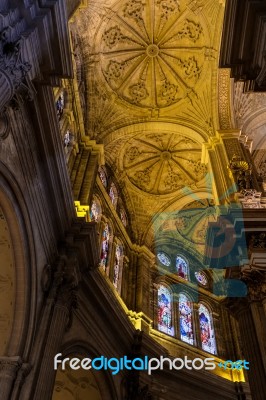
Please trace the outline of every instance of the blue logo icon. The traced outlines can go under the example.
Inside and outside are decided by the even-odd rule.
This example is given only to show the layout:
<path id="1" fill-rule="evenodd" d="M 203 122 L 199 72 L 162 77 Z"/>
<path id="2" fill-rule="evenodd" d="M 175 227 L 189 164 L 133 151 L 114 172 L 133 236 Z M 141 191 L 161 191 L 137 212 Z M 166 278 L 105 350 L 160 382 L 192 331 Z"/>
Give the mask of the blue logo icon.
<path id="1" fill-rule="evenodd" d="M 234 362 L 230 360 L 226 360 L 228 361 L 220 362 L 218 365 L 218 367 L 222 368 L 225 370 L 229 369 L 232 370 L 239 370 L 239 371 L 243 369 L 248 370 L 249 370 L 249 362 L 245 360 L 238 360 Z"/>

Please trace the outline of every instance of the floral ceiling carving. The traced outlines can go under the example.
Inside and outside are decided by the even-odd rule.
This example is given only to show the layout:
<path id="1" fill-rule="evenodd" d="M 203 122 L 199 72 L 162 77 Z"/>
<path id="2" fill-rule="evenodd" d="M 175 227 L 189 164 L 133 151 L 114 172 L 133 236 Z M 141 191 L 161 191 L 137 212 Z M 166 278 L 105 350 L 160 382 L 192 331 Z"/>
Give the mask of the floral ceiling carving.
<path id="1" fill-rule="evenodd" d="M 138 107 L 163 108 L 176 103 L 185 98 L 190 92 L 194 92 L 197 84 L 201 77 L 206 55 L 206 40 L 207 34 L 198 16 L 188 7 L 179 0 L 129 0 L 121 3 L 118 11 L 111 10 L 108 23 L 104 22 L 101 35 L 101 68 L 105 79 L 110 88 L 122 99 Z"/>
<path id="2" fill-rule="evenodd" d="M 167 194 L 172 193 L 186 186 L 190 186 L 197 183 L 204 178 L 207 172 L 207 166 L 201 163 L 201 146 L 195 141 L 184 136 L 167 132 L 160 133 L 147 133 L 140 138 L 136 137 L 130 141 L 124 150 L 123 168 L 132 184 L 147 193 L 154 194 Z"/>

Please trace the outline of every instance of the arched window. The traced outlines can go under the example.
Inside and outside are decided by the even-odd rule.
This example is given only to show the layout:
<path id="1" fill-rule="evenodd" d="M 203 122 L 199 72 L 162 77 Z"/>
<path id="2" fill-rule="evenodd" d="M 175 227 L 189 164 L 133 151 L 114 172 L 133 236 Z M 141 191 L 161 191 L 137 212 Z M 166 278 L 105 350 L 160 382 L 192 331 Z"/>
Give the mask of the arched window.
<path id="1" fill-rule="evenodd" d="M 181 340 L 188 343 L 192 345 L 194 344 L 193 326 L 192 317 L 192 305 L 187 296 L 186 295 L 181 293 L 179 296 L 179 316 L 180 332 L 180 336 Z"/>
<path id="2" fill-rule="evenodd" d="M 199 306 L 199 312 L 200 332 L 202 349 L 210 353 L 215 354 L 216 354 L 216 349 L 215 336 L 213 327 L 213 323 L 211 314 L 207 308 L 207 307 L 200 303 Z"/>
<path id="3" fill-rule="evenodd" d="M 113 284 L 116 289 L 119 290 L 120 283 L 123 264 L 123 249 L 121 245 L 119 244 L 116 245 L 115 255 L 115 259 L 113 277 Z"/>
<path id="4" fill-rule="evenodd" d="M 105 188 L 107 187 L 107 176 L 105 171 L 101 166 L 98 171 L 99 176 L 102 183 Z"/>
<path id="5" fill-rule="evenodd" d="M 114 183 L 112 182 L 110 186 L 109 195 L 110 198 L 112 203 L 114 206 L 115 207 L 116 207 L 118 196 L 118 192 L 116 187 Z"/>
<path id="6" fill-rule="evenodd" d="M 120 218 L 122 222 L 125 227 L 127 226 L 127 218 L 126 213 L 123 207 L 120 207 Z"/>
<path id="7" fill-rule="evenodd" d="M 91 203 L 90 212 L 90 218 L 92 222 L 100 222 L 101 216 L 101 206 L 99 200 L 94 196 L 93 195 L 92 205 Z"/>
<path id="8" fill-rule="evenodd" d="M 195 276 L 197 280 L 201 285 L 206 286 L 208 282 L 206 275 L 203 272 L 199 271 L 197 272 L 195 272 Z"/>
<path id="9" fill-rule="evenodd" d="M 101 266 L 106 270 L 108 256 L 109 250 L 110 233 L 110 229 L 108 224 L 106 223 L 104 228 L 102 236 L 101 255 L 100 266 Z"/>
<path id="10" fill-rule="evenodd" d="M 169 267 L 171 264 L 171 260 L 170 258 L 166 253 L 162 252 L 158 252 L 157 255 L 157 257 L 161 264 L 163 264 L 165 266 Z"/>
<path id="11" fill-rule="evenodd" d="M 56 109 L 58 120 L 60 120 L 62 116 L 64 108 L 65 102 L 64 95 L 64 91 L 62 90 L 58 97 L 56 101 Z"/>
<path id="12" fill-rule="evenodd" d="M 189 274 L 189 270 L 188 263 L 184 258 L 179 255 L 177 255 L 176 260 L 176 268 L 178 276 L 183 279 L 188 280 Z"/>
<path id="13" fill-rule="evenodd" d="M 174 335 L 174 329 L 172 319 L 172 303 L 170 291 L 164 286 L 162 285 L 161 284 L 158 290 L 158 330 L 162 332 L 166 333 L 172 336 Z"/>

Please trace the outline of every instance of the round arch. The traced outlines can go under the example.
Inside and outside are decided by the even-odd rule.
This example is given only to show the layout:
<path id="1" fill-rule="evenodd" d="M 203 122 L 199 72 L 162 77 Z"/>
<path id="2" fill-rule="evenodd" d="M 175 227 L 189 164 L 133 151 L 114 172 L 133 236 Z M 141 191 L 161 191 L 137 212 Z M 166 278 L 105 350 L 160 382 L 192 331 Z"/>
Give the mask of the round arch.
<path id="1" fill-rule="evenodd" d="M 80 397 L 81 399 L 106 400 L 118 400 L 119 386 L 116 387 L 111 375 L 108 371 L 100 370 L 94 373 L 90 370 L 81 370 L 81 373 L 77 374 L 78 371 L 68 370 L 68 376 L 63 377 L 62 371 L 58 370 L 55 379 L 55 385 L 52 400 L 57 400 L 66 399 L 66 397 L 59 397 L 56 392 L 56 389 L 63 390 L 62 377 L 65 381 L 69 380 L 81 386 L 85 384 L 83 392 L 84 392 L 85 397 Z M 64 345 L 62 351 L 62 358 L 69 357 L 69 358 L 74 357 L 88 358 L 93 359 L 99 357 L 99 354 L 95 348 L 89 344 L 83 341 L 75 341 L 71 340 Z M 88 395 L 93 395 L 96 397 L 88 397 Z"/>
<path id="2" fill-rule="evenodd" d="M 28 210 L 21 191 L 17 182 L 4 165 L 0 161 L 0 208 L 9 231 L 10 243 L 12 250 L 12 260 L 14 267 L 13 281 L 14 287 L 14 304 L 12 320 L 12 325 L 9 338 L 4 350 L 4 355 L 9 356 L 20 356 L 24 359 L 28 358 L 30 351 L 33 337 L 36 305 L 36 272 L 34 268 L 35 262 L 35 254 L 33 242 L 33 237 Z"/>

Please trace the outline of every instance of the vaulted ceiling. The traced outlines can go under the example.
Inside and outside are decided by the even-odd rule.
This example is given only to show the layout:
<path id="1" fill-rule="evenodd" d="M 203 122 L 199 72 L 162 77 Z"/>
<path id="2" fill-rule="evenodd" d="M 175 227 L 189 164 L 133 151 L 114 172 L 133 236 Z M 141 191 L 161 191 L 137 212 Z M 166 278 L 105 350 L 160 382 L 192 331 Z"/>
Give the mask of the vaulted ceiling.
<path id="1" fill-rule="evenodd" d="M 86 129 L 86 134 L 104 145 L 106 162 L 112 169 L 125 199 L 136 241 L 148 244 L 154 215 L 161 212 L 180 209 L 190 202 L 203 198 L 211 197 L 211 191 L 206 182 L 208 165 L 202 163 L 202 144 L 219 129 L 217 81 L 219 50 L 224 10 L 224 0 L 94 0 L 73 20 L 71 26 L 72 34 L 77 36 L 82 50 L 84 67 L 86 76 L 88 109 Z"/>

